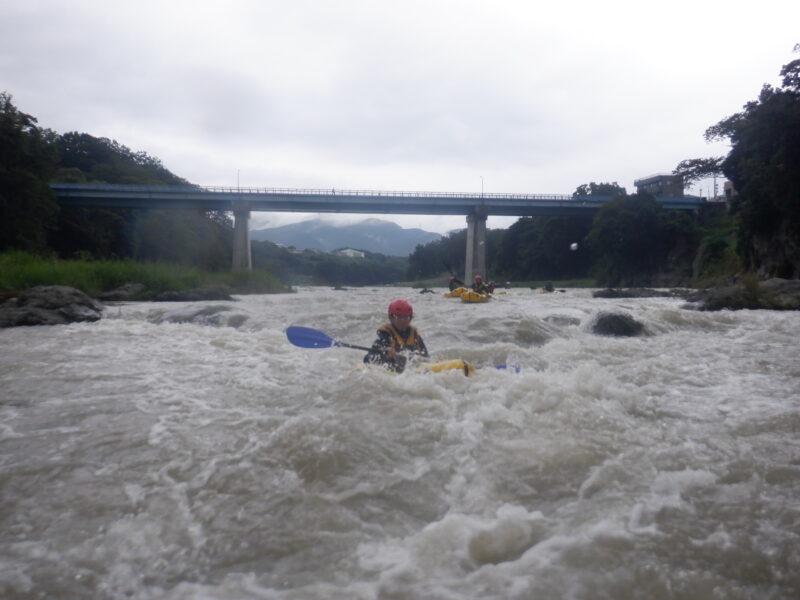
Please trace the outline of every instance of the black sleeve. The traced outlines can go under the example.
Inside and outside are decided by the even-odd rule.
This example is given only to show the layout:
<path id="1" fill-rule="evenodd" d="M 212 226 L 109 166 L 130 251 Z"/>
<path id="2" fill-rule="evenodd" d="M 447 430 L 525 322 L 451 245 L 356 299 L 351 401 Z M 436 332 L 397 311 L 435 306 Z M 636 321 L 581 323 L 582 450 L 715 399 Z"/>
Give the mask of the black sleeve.
<path id="1" fill-rule="evenodd" d="M 383 354 L 390 345 L 391 341 L 390 335 L 379 330 L 377 339 L 373 343 L 370 349 L 365 356 L 363 360 L 364 363 L 382 363 L 386 361 Z"/>
<path id="2" fill-rule="evenodd" d="M 415 348 L 416 346 L 416 353 L 420 355 L 425 357 L 429 357 L 429 354 L 425 344 L 421 336 L 417 332 Z"/>

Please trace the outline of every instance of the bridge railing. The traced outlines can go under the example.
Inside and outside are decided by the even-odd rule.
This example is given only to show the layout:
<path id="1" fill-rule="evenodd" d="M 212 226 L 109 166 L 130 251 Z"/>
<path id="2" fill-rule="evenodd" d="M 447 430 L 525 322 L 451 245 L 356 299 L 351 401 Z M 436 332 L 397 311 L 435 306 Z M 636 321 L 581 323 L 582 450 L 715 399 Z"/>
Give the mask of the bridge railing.
<path id="1" fill-rule="evenodd" d="M 572 195 L 549 194 L 495 193 L 448 192 L 367 190 L 355 190 L 331 188 L 324 189 L 306 188 L 272 188 L 250 187 L 202 186 L 198 186 L 193 189 L 199 189 L 214 193 L 269 194 L 292 195 L 329 195 L 374 197 L 415 197 L 438 198 L 483 198 L 531 200 L 570 200 L 574 199 Z"/>

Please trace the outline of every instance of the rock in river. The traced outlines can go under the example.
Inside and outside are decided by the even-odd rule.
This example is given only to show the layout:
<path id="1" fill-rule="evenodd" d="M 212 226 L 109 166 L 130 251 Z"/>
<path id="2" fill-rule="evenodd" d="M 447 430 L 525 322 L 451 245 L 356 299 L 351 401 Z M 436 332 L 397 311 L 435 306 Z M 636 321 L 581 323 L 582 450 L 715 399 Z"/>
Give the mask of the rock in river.
<path id="1" fill-rule="evenodd" d="M 628 314 L 622 313 L 601 312 L 597 316 L 592 324 L 591 329 L 593 333 L 600 335 L 627 337 L 632 337 L 646 334 L 644 325 Z"/>
<path id="2" fill-rule="evenodd" d="M 79 290 L 66 286 L 57 285 L 53 286 L 37 286 L 23 292 L 16 297 L 9 299 L 0 306 L 0 327 L 65 324 L 75 322 L 98 321 L 102 316 L 103 306 Z"/>

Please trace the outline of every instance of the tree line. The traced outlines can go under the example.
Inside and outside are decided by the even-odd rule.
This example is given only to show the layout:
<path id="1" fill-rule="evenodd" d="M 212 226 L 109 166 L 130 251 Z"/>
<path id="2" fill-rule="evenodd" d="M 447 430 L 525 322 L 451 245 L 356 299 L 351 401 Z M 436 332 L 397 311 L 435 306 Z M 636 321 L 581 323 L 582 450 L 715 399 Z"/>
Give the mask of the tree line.
<path id="1" fill-rule="evenodd" d="M 150 211 L 130 209 L 63 207 L 57 203 L 48 182 L 139 184 L 189 184 L 169 171 L 158 160 L 144 152 L 135 152 L 115 141 L 76 132 L 62 134 L 38 127 L 36 118 L 21 111 L 14 105 L 10 94 L 3 92 L 0 96 L 0 251 L 19 250 L 62 258 L 121 259 L 174 262 L 213 270 L 229 267 L 232 244 L 232 222 L 224 212 L 184 211 Z"/>
<path id="2" fill-rule="evenodd" d="M 702 237 L 702 223 L 710 224 L 720 218 L 719 212 L 706 208 L 697 220 L 687 214 L 664 210 L 653 197 L 643 194 L 628 195 L 617 183 L 592 183 L 580 185 L 575 194 L 613 196 L 594 217 L 553 216 L 521 218 L 506 230 L 487 230 L 487 277 L 499 281 L 530 281 L 592 279 L 604 285 L 677 285 L 688 280 L 695 274 L 693 260 Z M 461 230 L 424 246 L 418 246 L 409 258 L 409 275 L 416 278 L 426 278 L 445 271 L 458 276 L 464 269 L 466 231 Z M 705 266 L 719 257 L 708 254 Z"/>

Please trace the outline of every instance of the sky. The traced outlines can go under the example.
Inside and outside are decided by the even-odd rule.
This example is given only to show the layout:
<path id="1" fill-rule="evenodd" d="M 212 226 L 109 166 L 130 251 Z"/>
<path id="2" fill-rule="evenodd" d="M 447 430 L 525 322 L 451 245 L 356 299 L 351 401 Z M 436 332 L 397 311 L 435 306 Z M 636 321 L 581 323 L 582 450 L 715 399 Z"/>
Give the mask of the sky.
<path id="1" fill-rule="evenodd" d="M 195 184 L 215 186 L 508 193 L 569 194 L 584 182 L 616 182 L 634 193 L 634 179 L 672 171 L 682 159 L 726 155 L 726 142 L 706 143 L 704 130 L 756 98 L 763 84 L 779 85 L 781 66 L 798 57 L 792 50 L 800 40 L 800 2 L 795 0 L 589 1 L 538 2 L 533 0 L 218 0 L 0 0 L 0 90 L 12 94 L 14 105 L 57 133 L 76 131 L 110 139 L 160 159 L 167 169 Z M 374 215 L 400 224 L 443 233 L 466 226 L 464 217 Z M 321 215 L 254 212 L 250 228 L 274 226 Z M 714 185 L 707 181 L 685 191 L 710 196 Z M 489 216 L 488 227 L 507 227 L 516 219 Z M 344 222 L 368 217 L 341 215 Z"/>

